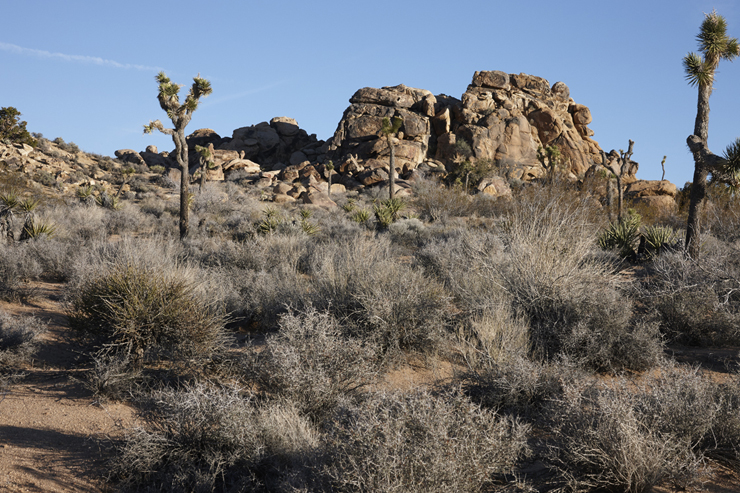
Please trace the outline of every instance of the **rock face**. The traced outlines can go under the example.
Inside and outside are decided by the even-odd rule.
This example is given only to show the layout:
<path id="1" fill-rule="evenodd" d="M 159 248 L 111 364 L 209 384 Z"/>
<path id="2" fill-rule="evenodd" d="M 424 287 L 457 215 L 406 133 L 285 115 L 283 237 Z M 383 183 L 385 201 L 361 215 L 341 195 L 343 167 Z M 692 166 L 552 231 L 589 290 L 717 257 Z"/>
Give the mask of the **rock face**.
<path id="1" fill-rule="evenodd" d="M 655 209 L 668 211 L 676 208 L 677 206 L 675 198 L 678 192 L 676 185 L 666 180 L 637 180 L 627 185 L 625 192 L 625 198 L 635 203 L 641 203 Z"/>
<path id="2" fill-rule="evenodd" d="M 526 74 L 509 74 L 498 71 L 475 72 L 471 83 L 460 100 L 444 95 L 434 96 L 430 91 L 402 86 L 360 89 L 353 95 L 328 148 L 331 157 L 339 163 L 342 174 L 349 175 L 364 184 L 379 179 L 379 168 L 387 167 L 389 151 L 384 140 L 377 137 L 383 118 L 402 117 L 401 139 L 395 150 L 398 173 L 408 173 L 424 162 L 434 159 L 441 162 L 449 169 L 453 167 L 456 155 L 470 154 L 473 159 L 492 161 L 505 170 L 507 178 L 530 180 L 544 174 L 544 169 L 537 158 L 537 148 L 558 145 L 567 172 L 580 179 L 590 167 L 601 162 L 600 147 L 591 138 L 594 132 L 587 128 L 592 119 L 589 109 L 571 99 L 568 87 L 561 81 L 551 86 L 547 80 Z"/>

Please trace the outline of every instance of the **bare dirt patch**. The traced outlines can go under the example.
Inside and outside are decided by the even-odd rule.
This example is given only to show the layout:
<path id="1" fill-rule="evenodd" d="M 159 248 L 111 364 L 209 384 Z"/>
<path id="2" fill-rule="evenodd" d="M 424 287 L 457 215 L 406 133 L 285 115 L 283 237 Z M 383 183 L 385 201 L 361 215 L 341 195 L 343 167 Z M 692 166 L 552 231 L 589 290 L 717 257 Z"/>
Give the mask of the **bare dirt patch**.
<path id="1" fill-rule="evenodd" d="M 80 358 L 75 345 L 70 338 L 61 301 L 62 285 L 45 283 L 35 283 L 31 286 L 33 295 L 23 303 L 0 302 L 0 309 L 15 315 L 32 315 L 48 323 L 49 331 L 43 336 L 41 346 L 33 363 L 22 369 L 25 376 L 0 395 L 0 491 L 63 492 L 72 491 L 91 492 L 104 490 L 105 461 L 115 440 L 120 437 L 125 427 L 134 425 L 134 410 L 123 404 L 100 405 L 80 382 L 84 368 L 80 367 Z"/>

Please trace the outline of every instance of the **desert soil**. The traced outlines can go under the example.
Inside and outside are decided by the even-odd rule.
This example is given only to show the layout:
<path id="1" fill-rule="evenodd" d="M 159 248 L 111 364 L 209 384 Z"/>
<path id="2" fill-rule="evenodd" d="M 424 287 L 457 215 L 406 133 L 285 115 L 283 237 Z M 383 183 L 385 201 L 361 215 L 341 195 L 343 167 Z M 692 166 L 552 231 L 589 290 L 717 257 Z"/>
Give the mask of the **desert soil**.
<path id="1" fill-rule="evenodd" d="M 138 425 L 134 408 L 122 403 L 100 403 L 81 382 L 85 371 L 84 362 L 71 340 L 62 303 L 63 284 L 38 282 L 31 285 L 31 296 L 22 303 L 0 302 L 0 309 L 14 315 L 33 315 L 47 323 L 50 330 L 43 336 L 41 346 L 33 363 L 23 369 L 25 376 L 0 394 L 0 491 L 45 492 L 92 492 L 109 491 L 105 484 L 106 460 L 112 453 L 114 443 L 124 435 L 126 429 Z M 445 361 L 432 366 L 415 360 L 387 375 L 378 388 L 407 390 L 420 386 L 431 386 L 442 381 L 448 381 L 455 369 Z M 678 361 L 702 365 L 718 378 L 725 378 L 722 361 L 738 357 L 736 348 L 719 350 L 676 350 L 673 355 Z M 720 465 L 712 464 L 713 475 L 706 478 L 703 491 L 714 493 L 740 492 L 740 477 Z M 654 490 L 661 493 L 672 492 L 672 488 L 660 487 Z"/>

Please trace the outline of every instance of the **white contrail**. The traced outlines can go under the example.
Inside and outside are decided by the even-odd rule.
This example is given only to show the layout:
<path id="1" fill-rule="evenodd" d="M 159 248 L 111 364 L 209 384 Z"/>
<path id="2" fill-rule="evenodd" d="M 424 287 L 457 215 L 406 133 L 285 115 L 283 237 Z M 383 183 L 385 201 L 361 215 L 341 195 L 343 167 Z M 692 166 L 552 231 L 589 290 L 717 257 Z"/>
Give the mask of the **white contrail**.
<path id="1" fill-rule="evenodd" d="M 42 58 L 53 58 L 69 62 L 73 62 L 98 65 L 124 69 L 132 69 L 146 71 L 163 71 L 163 68 L 134 64 L 126 64 L 102 58 L 82 55 L 72 55 L 28 48 L 23 47 L 12 44 L 0 42 L 0 50 L 22 55 L 30 55 Z"/>
<path id="2" fill-rule="evenodd" d="M 223 96 L 218 98 L 210 98 L 207 102 L 211 105 L 218 104 L 242 98 L 247 96 L 265 91 L 273 88 L 280 85 L 284 84 L 288 80 L 281 80 L 276 82 L 266 85 L 234 94 L 228 95 Z"/>

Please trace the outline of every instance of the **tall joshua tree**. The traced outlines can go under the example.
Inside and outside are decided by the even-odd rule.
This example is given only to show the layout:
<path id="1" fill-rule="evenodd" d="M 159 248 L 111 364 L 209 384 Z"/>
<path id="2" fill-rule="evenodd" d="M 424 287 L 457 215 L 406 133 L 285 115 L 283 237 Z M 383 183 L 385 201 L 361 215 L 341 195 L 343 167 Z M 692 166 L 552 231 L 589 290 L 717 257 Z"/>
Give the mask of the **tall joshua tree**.
<path id="1" fill-rule="evenodd" d="M 388 117 L 384 117 L 382 121 L 380 132 L 382 136 L 386 138 L 390 153 L 389 162 L 389 199 L 394 199 L 395 177 L 395 143 L 396 135 L 399 131 L 403 123 L 402 117 L 393 117 L 392 123 Z"/>
<path id="2" fill-rule="evenodd" d="M 721 60 L 732 60 L 740 54 L 740 47 L 737 38 L 730 38 L 727 34 L 727 24 L 725 18 L 713 10 L 710 14 L 706 14 L 697 37 L 700 54 L 690 52 L 683 60 L 687 80 L 691 86 L 698 86 L 698 102 L 694 133 L 686 139 L 695 161 L 695 169 L 691 189 L 685 248 L 690 257 L 697 258 L 699 254 L 700 208 L 706 194 L 707 177 L 710 172 L 714 179 L 733 179 L 738 169 L 738 145 L 732 145 L 728 147 L 724 158 L 712 154 L 707 147 L 708 136 L 709 100 L 713 90 L 715 72 Z"/>
<path id="3" fill-rule="evenodd" d="M 199 103 L 200 98 L 211 94 L 212 90 L 210 82 L 200 76 L 196 76 L 184 103 L 180 103 L 178 94 L 182 85 L 171 82 L 164 72 L 160 72 L 155 78 L 159 85 L 159 92 L 157 97 L 161 107 L 165 111 L 172 122 L 174 128 L 165 128 L 159 119 L 144 126 L 144 133 L 150 133 L 157 130 L 172 137 L 176 150 L 176 159 L 181 170 L 180 203 L 180 215 L 179 220 L 180 238 L 184 239 L 188 234 L 189 226 L 189 178 L 188 148 L 184 131 Z"/>

